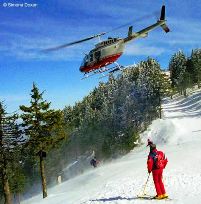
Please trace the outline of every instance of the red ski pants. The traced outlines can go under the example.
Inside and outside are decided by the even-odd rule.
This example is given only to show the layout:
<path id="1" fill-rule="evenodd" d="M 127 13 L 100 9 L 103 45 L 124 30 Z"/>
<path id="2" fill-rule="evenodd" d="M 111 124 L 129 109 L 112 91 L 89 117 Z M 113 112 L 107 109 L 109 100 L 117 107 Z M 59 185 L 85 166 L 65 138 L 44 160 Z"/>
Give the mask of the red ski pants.
<path id="1" fill-rule="evenodd" d="M 166 193 L 165 190 L 164 185 L 162 179 L 163 169 L 155 169 L 157 170 L 153 170 L 152 173 L 154 182 L 157 195 L 159 196 Z"/>

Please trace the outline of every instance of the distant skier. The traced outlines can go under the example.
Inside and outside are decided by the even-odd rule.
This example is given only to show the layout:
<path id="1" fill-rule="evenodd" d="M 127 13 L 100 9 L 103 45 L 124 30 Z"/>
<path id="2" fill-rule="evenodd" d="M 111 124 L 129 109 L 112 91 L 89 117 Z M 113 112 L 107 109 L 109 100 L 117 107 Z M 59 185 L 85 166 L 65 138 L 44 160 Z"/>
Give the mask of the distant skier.
<path id="1" fill-rule="evenodd" d="M 96 168 L 99 162 L 95 156 L 93 157 L 95 158 L 91 159 L 90 164 L 95 168 Z"/>
<path id="2" fill-rule="evenodd" d="M 156 145 L 150 140 L 148 138 L 148 144 L 146 145 L 150 147 L 150 152 L 148 156 L 147 164 L 148 172 L 151 173 L 152 171 L 153 180 L 154 182 L 157 195 L 153 198 L 158 199 L 163 199 L 168 198 L 168 195 L 166 193 L 162 179 L 163 170 L 165 167 L 168 161 L 166 157 L 165 159 L 165 155 L 162 151 L 158 151 L 156 148 Z"/>

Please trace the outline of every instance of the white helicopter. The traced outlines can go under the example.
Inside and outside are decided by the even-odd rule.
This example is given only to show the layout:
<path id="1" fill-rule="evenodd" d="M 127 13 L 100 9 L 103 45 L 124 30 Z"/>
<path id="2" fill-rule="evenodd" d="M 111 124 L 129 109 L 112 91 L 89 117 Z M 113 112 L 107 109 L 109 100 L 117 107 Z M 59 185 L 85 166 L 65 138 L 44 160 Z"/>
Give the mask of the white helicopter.
<path id="1" fill-rule="evenodd" d="M 84 73 L 84 78 L 86 78 L 94 74 L 108 72 L 114 72 L 122 69 L 122 66 L 121 66 L 116 62 L 119 57 L 123 54 L 125 48 L 125 44 L 126 44 L 134 39 L 147 37 L 149 32 L 158 27 L 161 26 L 163 30 L 167 33 L 170 31 L 167 25 L 166 26 L 165 13 L 165 5 L 163 5 L 161 9 L 161 13 L 160 18 L 157 22 L 137 32 L 133 32 L 132 30 L 132 26 L 129 27 L 127 37 L 123 38 L 108 38 L 107 40 L 100 42 L 96 44 L 94 49 L 93 49 L 87 54 L 86 54 L 80 67 L 80 71 Z M 99 34 L 83 39 L 69 43 L 59 46 L 53 48 L 45 49 L 45 51 L 53 51 L 68 47 L 72 45 L 82 43 L 82 42 L 90 40 L 94 38 L 99 38 L 103 35 L 107 33 L 105 32 Z M 116 66 L 109 68 L 108 65 L 113 64 L 111 63 L 116 63 Z"/>

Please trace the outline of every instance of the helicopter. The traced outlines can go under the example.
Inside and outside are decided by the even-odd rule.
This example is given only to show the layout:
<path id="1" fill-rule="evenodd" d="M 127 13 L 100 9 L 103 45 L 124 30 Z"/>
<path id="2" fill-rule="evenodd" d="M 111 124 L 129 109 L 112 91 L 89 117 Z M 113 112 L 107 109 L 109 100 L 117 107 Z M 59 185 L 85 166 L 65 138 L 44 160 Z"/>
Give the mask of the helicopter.
<path id="1" fill-rule="evenodd" d="M 84 77 L 83 79 L 95 74 L 107 72 L 112 73 L 123 69 L 123 66 L 121 66 L 116 62 L 119 57 L 123 54 L 125 47 L 125 45 L 129 42 L 138 38 L 143 38 L 147 37 L 149 32 L 158 27 L 161 26 L 163 30 L 164 30 L 167 34 L 170 30 L 166 24 L 165 15 L 165 5 L 162 5 L 161 10 L 161 12 L 159 20 L 155 23 L 137 32 L 133 32 L 133 26 L 128 27 L 128 33 L 127 37 L 123 38 L 116 38 L 108 37 L 108 39 L 103 41 L 96 44 L 94 49 L 93 49 L 87 54 L 85 54 L 85 56 L 82 62 L 79 70 L 83 73 L 84 73 Z M 95 38 L 99 38 L 100 40 L 100 36 L 104 35 L 108 32 L 102 32 L 104 33 L 97 34 L 80 40 L 65 44 L 55 47 L 46 49 L 43 51 L 55 51 L 64 48 L 90 40 Z M 113 64 L 113 63 L 117 65 L 109 69 L 109 65 Z"/>

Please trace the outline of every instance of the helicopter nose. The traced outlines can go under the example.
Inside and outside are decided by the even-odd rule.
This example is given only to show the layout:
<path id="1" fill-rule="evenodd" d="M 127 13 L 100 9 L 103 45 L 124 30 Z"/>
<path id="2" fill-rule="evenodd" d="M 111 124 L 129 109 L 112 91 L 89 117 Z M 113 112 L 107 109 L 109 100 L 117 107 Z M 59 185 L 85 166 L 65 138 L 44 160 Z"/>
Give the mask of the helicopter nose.
<path id="1" fill-rule="evenodd" d="M 83 72 L 83 68 L 85 67 L 80 66 L 79 70 L 81 71 L 79 72 Z"/>

